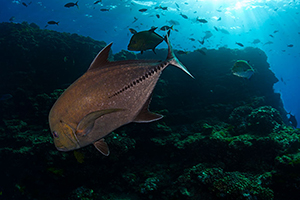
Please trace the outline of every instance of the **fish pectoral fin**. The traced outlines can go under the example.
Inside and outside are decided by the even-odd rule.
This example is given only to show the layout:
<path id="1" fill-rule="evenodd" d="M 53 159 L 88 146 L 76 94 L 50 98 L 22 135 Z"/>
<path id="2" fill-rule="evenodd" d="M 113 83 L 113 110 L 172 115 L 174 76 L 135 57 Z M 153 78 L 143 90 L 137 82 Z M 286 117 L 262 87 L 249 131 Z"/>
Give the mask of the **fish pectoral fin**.
<path id="1" fill-rule="evenodd" d="M 108 156 L 110 153 L 109 148 L 107 144 L 104 139 L 104 138 L 101 139 L 93 143 L 96 149 L 100 152 L 105 156 Z"/>
<path id="2" fill-rule="evenodd" d="M 150 112 L 148 108 L 151 101 L 151 95 L 145 103 L 143 107 L 140 112 L 133 121 L 133 122 L 142 123 L 146 123 L 159 120 L 159 119 L 163 118 L 163 115 L 158 114 Z"/>
<path id="3" fill-rule="evenodd" d="M 148 112 L 140 112 L 133 122 L 140 123 L 146 123 L 159 120 L 159 119 L 163 118 L 163 115 L 158 114 L 150 112 L 151 111 L 146 111 Z"/>
<path id="4" fill-rule="evenodd" d="M 92 131 L 93 128 L 96 120 L 100 117 L 107 114 L 120 111 L 124 109 L 104 109 L 106 110 L 101 110 L 93 112 L 90 113 L 85 116 L 79 123 L 76 129 L 76 134 L 80 136 L 85 136 Z"/>

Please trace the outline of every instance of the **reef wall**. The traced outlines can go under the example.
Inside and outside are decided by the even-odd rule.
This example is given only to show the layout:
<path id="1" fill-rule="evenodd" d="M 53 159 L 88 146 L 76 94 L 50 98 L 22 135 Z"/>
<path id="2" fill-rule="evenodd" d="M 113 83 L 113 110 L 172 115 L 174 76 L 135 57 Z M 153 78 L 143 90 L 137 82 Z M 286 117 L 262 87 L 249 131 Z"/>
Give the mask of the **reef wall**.
<path id="1" fill-rule="evenodd" d="M 85 72 L 96 54 L 104 47 L 105 43 L 75 34 L 63 33 L 41 29 L 34 24 L 0 23 L 0 64 L 2 71 L 0 75 L 0 94 L 10 94 L 11 98 L 0 100 L 0 163 L 4 173 L 0 180 L 0 198 L 11 199 L 191 199 L 290 199 L 298 195 L 300 184 L 299 130 L 288 126 L 279 94 L 274 93 L 273 86 L 278 80 L 270 70 L 265 53 L 257 48 L 246 48 L 242 50 L 221 48 L 217 50 L 200 49 L 196 51 L 184 54 L 175 53 L 196 79 L 191 78 L 175 67 L 169 67 L 163 72 L 154 92 L 150 109 L 165 116 L 162 120 L 147 124 L 130 124 L 116 130 L 106 138 L 112 154 L 107 157 L 102 156 L 92 145 L 75 151 L 67 152 L 60 152 L 55 149 L 48 126 L 48 114 L 51 107 L 60 94 L 74 81 Z M 249 81 L 232 75 L 230 70 L 234 62 L 239 59 L 248 60 L 256 72 Z M 149 51 L 141 55 L 125 51 L 110 56 L 111 60 L 130 59 L 165 59 L 167 50 L 158 50 L 156 55 Z"/>

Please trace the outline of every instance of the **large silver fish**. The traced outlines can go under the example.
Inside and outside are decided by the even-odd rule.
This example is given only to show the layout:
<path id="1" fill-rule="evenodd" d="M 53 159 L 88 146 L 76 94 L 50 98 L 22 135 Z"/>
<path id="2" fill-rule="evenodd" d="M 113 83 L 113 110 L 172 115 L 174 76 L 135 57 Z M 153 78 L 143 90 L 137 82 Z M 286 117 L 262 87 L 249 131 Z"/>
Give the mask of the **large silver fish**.
<path id="1" fill-rule="evenodd" d="M 171 64 L 181 69 L 190 76 L 193 77 L 175 56 L 170 45 L 168 37 L 167 36 L 168 50 L 168 55 L 166 60 L 161 62 L 153 60 L 133 60 L 110 62 L 108 58 L 112 43 L 108 45 L 99 53 L 91 64 L 87 72 L 71 85 L 59 98 L 53 106 L 49 115 L 49 123 L 56 148 L 61 151 L 67 151 L 77 149 L 92 144 L 104 155 L 109 155 L 109 149 L 103 138 L 114 130 L 123 125 L 133 122 L 137 122 L 142 123 L 155 121 L 161 119 L 162 115 L 156 114 L 149 111 L 148 108 L 153 90 L 162 72 L 167 66 Z"/>

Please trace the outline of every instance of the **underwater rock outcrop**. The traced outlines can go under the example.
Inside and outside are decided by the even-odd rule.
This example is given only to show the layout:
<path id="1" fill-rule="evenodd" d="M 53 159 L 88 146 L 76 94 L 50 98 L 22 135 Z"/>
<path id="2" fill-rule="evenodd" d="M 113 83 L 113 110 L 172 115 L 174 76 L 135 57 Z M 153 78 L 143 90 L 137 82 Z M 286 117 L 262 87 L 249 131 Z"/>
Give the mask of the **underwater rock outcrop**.
<path id="1" fill-rule="evenodd" d="M 75 34 L 63 33 L 40 29 L 35 24 L 0 23 L 0 63 L 3 70 L 0 76 L 1 93 L 10 94 L 11 98 L 0 101 L 0 161 L 5 173 L 0 180 L 0 198 L 9 199 L 177 199 L 284 199 L 297 196 L 300 185 L 300 156 L 298 150 L 300 146 L 300 131 L 286 125 L 287 121 L 279 94 L 274 93 L 273 86 L 277 79 L 270 70 L 265 53 L 258 48 L 247 48 L 240 50 L 223 48 L 212 50 L 205 50 L 205 55 L 197 51 L 177 56 L 196 78 L 192 79 L 174 67 L 168 67 L 163 73 L 154 92 L 150 109 L 165 116 L 162 120 L 147 124 L 130 124 L 116 130 L 106 138 L 111 150 L 110 157 L 104 157 L 91 146 L 69 152 L 60 152 L 55 149 L 48 126 L 48 112 L 55 101 L 65 89 L 86 70 L 96 54 L 101 50 L 105 43 Z M 249 60 L 257 72 L 248 80 L 233 76 L 230 71 L 235 59 Z M 123 51 L 109 57 L 116 60 L 129 59 L 164 59 L 167 54 L 166 49 L 158 49 L 156 55 L 151 52 L 146 52 L 142 55 Z"/>

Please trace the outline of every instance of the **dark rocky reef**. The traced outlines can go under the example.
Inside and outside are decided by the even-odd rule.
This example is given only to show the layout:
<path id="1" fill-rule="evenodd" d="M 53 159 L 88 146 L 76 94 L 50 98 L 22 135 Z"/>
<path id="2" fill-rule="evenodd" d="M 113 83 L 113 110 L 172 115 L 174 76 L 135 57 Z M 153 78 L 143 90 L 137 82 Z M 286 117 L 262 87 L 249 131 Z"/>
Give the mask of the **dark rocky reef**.
<path id="1" fill-rule="evenodd" d="M 168 67 L 163 73 L 155 89 L 150 109 L 166 116 L 162 120 L 147 124 L 130 124 L 116 130 L 106 138 L 111 150 L 111 155 L 106 158 L 91 146 L 69 152 L 59 152 L 54 147 L 48 125 L 47 119 L 50 108 L 66 87 L 84 73 L 96 54 L 104 47 L 105 43 L 75 34 L 63 33 L 40 29 L 34 24 L 23 23 L 0 23 L 0 62 L 2 69 L 0 76 L 1 93 L 11 93 L 12 98 L 0 102 L 0 157 L 1 167 L 4 171 L 0 181 L 0 198 L 7 199 L 164 199 L 235 199 L 299 199 L 300 178 L 299 129 L 293 129 L 288 124 L 279 94 L 274 93 L 273 86 L 277 79 L 270 70 L 265 53 L 255 48 L 246 48 L 242 51 L 223 48 L 216 50 L 206 50 L 205 55 L 199 51 L 177 56 L 195 77 L 193 80 L 181 71 L 173 67 Z M 230 69 L 236 59 L 249 60 L 256 72 L 249 81 L 232 75 Z M 114 60 L 129 59 L 165 59 L 167 50 L 157 50 L 157 56 L 151 51 L 136 55 L 126 51 L 110 56 Z"/>

